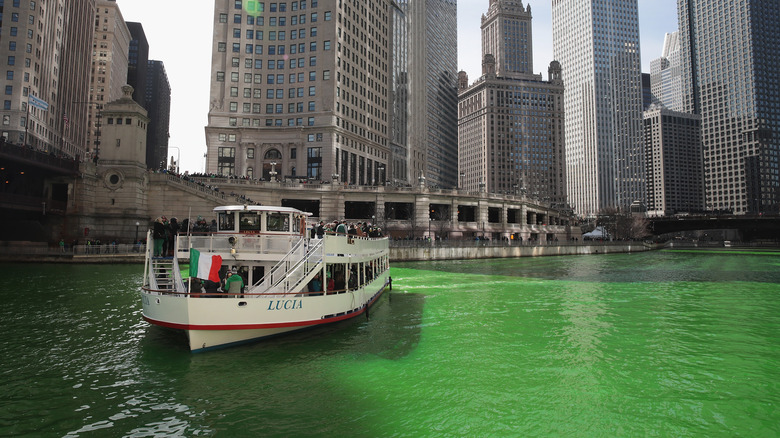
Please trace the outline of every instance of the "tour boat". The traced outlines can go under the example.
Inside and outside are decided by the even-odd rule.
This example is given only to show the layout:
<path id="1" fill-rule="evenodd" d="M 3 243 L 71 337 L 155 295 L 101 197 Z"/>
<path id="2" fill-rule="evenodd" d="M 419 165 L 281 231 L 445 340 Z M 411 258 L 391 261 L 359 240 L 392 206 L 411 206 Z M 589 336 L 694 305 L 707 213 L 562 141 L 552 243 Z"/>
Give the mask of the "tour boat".
<path id="1" fill-rule="evenodd" d="M 152 234 L 148 232 L 142 295 L 143 317 L 148 323 L 185 331 L 191 351 L 202 351 L 229 346 L 352 318 L 367 312 L 386 289 L 392 287 L 389 272 L 389 246 L 387 238 L 327 233 L 318 239 L 307 225 L 308 213 L 293 208 L 239 205 L 216 207 L 217 231 L 194 234 L 179 234 L 174 245 L 174 256 L 155 255 Z M 179 260 L 189 262 L 189 279 L 182 274 Z M 241 275 L 242 282 L 225 280 L 232 275 Z"/>

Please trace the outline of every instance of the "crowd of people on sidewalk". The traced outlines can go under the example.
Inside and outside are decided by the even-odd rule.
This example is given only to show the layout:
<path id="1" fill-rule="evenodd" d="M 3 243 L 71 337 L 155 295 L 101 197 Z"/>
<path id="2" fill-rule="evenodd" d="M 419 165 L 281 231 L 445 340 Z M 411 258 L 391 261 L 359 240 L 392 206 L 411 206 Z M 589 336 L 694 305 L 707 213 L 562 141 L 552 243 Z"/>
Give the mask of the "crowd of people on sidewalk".
<path id="1" fill-rule="evenodd" d="M 312 225 L 310 232 L 310 238 L 322 238 L 326 233 L 333 234 L 342 234 L 360 237 L 382 237 L 383 235 L 381 228 L 367 222 L 361 222 L 349 223 L 345 220 L 338 220 L 331 222 L 327 222 L 321 221 Z"/>

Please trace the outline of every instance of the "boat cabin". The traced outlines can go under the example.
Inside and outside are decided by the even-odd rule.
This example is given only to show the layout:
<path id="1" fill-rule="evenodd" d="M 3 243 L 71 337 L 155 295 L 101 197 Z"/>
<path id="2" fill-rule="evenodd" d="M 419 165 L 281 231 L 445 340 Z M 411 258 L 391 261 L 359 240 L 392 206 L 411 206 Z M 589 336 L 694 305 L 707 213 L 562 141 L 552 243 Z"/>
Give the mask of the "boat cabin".
<path id="1" fill-rule="evenodd" d="M 260 234 L 303 235 L 306 230 L 306 218 L 312 214 L 292 208 L 285 207 L 251 206 L 245 205 L 243 206 L 221 206 L 214 209 L 217 216 L 218 233 Z"/>

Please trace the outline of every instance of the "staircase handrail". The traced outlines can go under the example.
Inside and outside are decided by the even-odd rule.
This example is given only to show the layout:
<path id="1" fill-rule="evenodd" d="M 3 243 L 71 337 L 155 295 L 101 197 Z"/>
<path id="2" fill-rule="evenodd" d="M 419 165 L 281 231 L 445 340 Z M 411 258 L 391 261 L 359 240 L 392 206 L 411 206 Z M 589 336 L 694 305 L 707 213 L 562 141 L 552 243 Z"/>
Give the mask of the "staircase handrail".
<path id="1" fill-rule="evenodd" d="M 304 278 L 313 270 L 313 266 L 319 265 L 322 260 L 322 256 L 323 240 L 311 240 L 303 238 L 295 246 L 259 283 L 253 292 L 262 294 L 285 283 L 282 290 L 288 291 L 292 290 L 290 280 L 294 280 L 292 287 L 297 287 Z M 307 241 L 311 244 L 306 247 L 305 253 L 301 257 L 298 253 L 301 246 Z M 312 266 L 311 259 L 316 257 L 319 259 Z M 300 272 L 302 267 L 304 268 L 302 275 Z M 312 246 L 311 242 L 316 242 Z"/>

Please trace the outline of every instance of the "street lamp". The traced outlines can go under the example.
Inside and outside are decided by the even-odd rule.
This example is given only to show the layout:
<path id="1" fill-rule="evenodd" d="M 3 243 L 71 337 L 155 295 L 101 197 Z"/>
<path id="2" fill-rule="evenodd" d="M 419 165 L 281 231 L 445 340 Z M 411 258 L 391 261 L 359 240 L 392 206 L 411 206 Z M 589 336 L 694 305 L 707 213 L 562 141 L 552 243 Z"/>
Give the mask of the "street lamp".
<path id="1" fill-rule="evenodd" d="M 270 163 L 272 167 L 272 168 L 270 172 L 269 171 L 270 179 L 273 183 L 274 182 L 276 181 L 276 177 L 277 173 L 275 169 L 275 167 L 277 164 L 276 162 L 272 162 Z"/>
<path id="2" fill-rule="evenodd" d="M 180 167 L 180 149 L 179 147 L 169 146 L 168 149 L 176 149 L 177 151 L 177 159 L 176 164 L 175 171 L 178 175 Z"/>
<path id="3" fill-rule="evenodd" d="M 135 224 L 136 230 L 135 235 L 135 239 L 134 243 L 137 243 L 138 241 L 138 234 L 139 230 L 140 222 L 136 221 Z"/>

